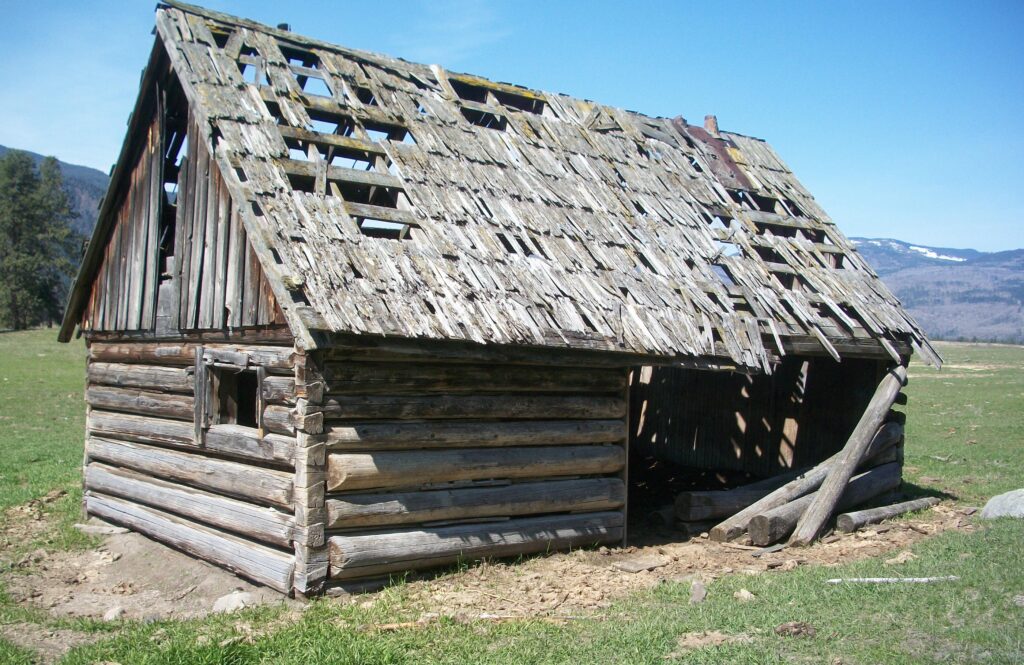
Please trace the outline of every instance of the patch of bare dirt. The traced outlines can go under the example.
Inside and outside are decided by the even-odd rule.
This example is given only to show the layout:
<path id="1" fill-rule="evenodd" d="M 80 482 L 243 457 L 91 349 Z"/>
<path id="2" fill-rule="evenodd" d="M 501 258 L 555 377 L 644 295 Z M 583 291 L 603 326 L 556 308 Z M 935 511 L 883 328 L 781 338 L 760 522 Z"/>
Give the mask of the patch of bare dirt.
<path id="1" fill-rule="evenodd" d="M 6 562 L 11 572 L 3 576 L 9 595 L 18 603 L 45 610 L 55 617 L 119 618 L 151 621 L 200 617 L 210 613 L 217 599 L 236 591 L 249 593 L 246 605 L 273 603 L 300 604 L 270 589 L 248 583 L 224 570 L 152 541 L 136 533 L 106 535 L 98 548 L 86 551 L 68 552 L 35 551 Z M 4 540 L 9 544 L 31 532 L 54 526 L 35 513 L 12 509 L 4 526 Z M 12 548 L 5 547 L 0 554 L 8 555 Z"/>
<path id="2" fill-rule="evenodd" d="M 714 630 L 690 633 L 686 633 L 679 637 L 677 643 L 677 650 L 666 655 L 664 659 L 673 659 L 683 656 L 688 651 L 713 646 L 718 646 L 726 644 L 745 643 L 751 642 L 752 638 L 745 634 L 730 635 Z"/>
<path id="3" fill-rule="evenodd" d="M 677 532 L 637 532 L 635 546 L 560 553 L 513 562 L 483 562 L 464 571 L 409 582 L 405 589 L 409 610 L 428 616 L 449 616 L 503 620 L 531 619 L 561 621 L 594 614 L 627 594 L 669 581 L 708 583 L 730 573 L 757 575 L 809 565 L 831 566 L 857 559 L 886 555 L 893 566 L 909 560 L 906 549 L 927 536 L 951 529 L 971 530 L 966 511 L 942 503 L 919 519 L 872 527 L 858 533 L 830 535 L 812 547 L 765 553 L 741 543 L 715 543 L 703 538 L 682 542 Z M 217 599 L 236 591 L 249 594 L 246 604 L 285 603 L 293 610 L 280 617 L 285 622 L 296 620 L 302 604 L 266 588 L 247 583 L 228 572 L 133 533 L 107 535 L 97 549 L 77 552 L 51 552 L 40 550 L 12 557 L 14 544 L 51 527 L 38 504 L 8 511 L 0 544 L 0 557 L 6 558 L 4 581 L 12 598 L 23 605 L 43 609 L 55 617 L 120 618 L 142 620 L 201 617 L 211 612 Z M 95 638 L 91 635 L 52 630 L 34 623 L 3 626 L 3 637 L 39 653 L 42 658 L 55 658 L 72 646 Z M 354 600 L 364 604 L 374 604 L 380 595 L 371 593 Z M 267 626 L 253 626 L 253 636 L 265 633 Z"/>
<path id="4" fill-rule="evenodd" d="M 14 623 L 0 626 L 0 637 L 22 648 L 34 652 L 39 663 L 52 663 L 57 661 L 71 649 L 98 640 L 102 635 L 84 633 L 76 631 L 63 629 L 52 630 L 36 624 L 26 623 Z"/>
<path id="5" fill-rule="evenodd" d="M 879 525 L 851 534 L 831 534 L 811 547 L 759 554 L 760 549 L 733 543 L 717 543 L 701 538 L 685 541 L 670 541 L 674 536 L 671 532 L 637 534 L 647 542 L 625 548 L 581 550 L 513 562 L 484 562 L 463 572 L 409 582 L 406 588 L 414 607 L 424 612 L 444 611 L 448 615 L 513 615 L 525 617 L 565 616 L 603 609 L 624 595 L 670 581 L 683 582 L 697 580 L 706 583 L 732 573 L 754 575 L 791 570 L 804 565 L 834 566 L 847 562 L 904 550 L 925 537 L 951 529 L 973 530 L 963 511 L 942 503 L 918 519 Z M 907 560 L 907 555 L 898 555 L 894 564 Z M 375 597 L 371 593 L 363 602 Z"/>

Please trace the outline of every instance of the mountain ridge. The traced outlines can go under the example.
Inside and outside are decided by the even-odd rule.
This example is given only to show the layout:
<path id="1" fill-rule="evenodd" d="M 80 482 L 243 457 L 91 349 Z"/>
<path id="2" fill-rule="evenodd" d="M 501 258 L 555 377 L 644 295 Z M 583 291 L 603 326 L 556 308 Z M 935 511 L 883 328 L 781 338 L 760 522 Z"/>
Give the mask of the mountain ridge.
<path id="1" fill-rule="evenodd" d="M 985 252 L 977 250 L 936 247 L 888 238 L 850 237 L 857 249 L 929 335 L 934 339 L 1002 342 L 1020 344 L 1024 342 L 1024 249 Z"/>

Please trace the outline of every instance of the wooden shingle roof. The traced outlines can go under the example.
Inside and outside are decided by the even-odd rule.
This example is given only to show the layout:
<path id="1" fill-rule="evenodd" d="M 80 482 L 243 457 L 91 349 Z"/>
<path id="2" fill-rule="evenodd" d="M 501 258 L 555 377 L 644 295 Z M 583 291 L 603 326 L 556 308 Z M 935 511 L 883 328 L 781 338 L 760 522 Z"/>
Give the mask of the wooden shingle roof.
<path id="1" fill-rule="evenodd" d="M 704 357 L 767 370 L 769 356 L 781 353 L 787 339 L 815 339 L 834 356 L 842 339 L 874 340 L 892 354 L 908 343 L 934 356 L 922 331 L 768 144 L 755 138 L 687 124 L 683 119 L 654 118 L 563 95 L 545 93 L 336 46 L 175 2 L 166 2 L 157 9 L 157 31 L 231 191 L 281 307 L 300 344 L 314 346 L 317 332 L 609 351 L 669 358 Z"/>

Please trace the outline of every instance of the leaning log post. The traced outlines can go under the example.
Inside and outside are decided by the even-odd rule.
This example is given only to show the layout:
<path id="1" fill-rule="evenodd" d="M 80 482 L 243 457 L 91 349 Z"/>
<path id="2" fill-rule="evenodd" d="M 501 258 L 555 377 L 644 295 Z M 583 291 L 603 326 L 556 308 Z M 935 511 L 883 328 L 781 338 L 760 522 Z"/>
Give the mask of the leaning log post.
<path id="1" fill-rule="evenodd" d="M 789 542 L 793 546 L 808 545 L 816 539 L 821 529 L 832 514 L 850 478 L 864 456 L 872 439 L 872 435 L 883 422 L 907 378 L 907 366 L 901 365 L 890 370 L 882 380 L 844 448 L 839 454 L 839 458 L 832 467 L 813 501 L 801 518 Z"/>
<path id="2" fill-rule="evenodd" d="M 815 467 L 717 525 L 710 532 L 710 538 L 715 541 L 728 541 L 738 537 L 746 530 L 751 518 L 788 503 L 818 488 L 826 477 L 831 467 L 841 454 L 837 453 Z M 903 427 L 895 423 L 888 423 L 879 429 L 871 442 L 865 457 L 871 458 L 897 444 L 903 435 Z"/>
<path id="3" fill-rule="evenodd" d="M 795 528 L 801 516 L 816 498 L 817 492 L 803 497 L 753 518 L 749 524 L 749 533 L 753 545 L 758 546 L 770 545 L 788 536 Z M 902 471 L 900 463 L 893 462 L 873 468 L 853 478 L 845 488 L 838 506 L 841 509 L 859 505 L 899 486 L 901 482 Z"/>
<path id="4" fill-rule="evenodd" d="M 885 506 L 842 514 L 837 517 L 837 527 L 839 531 L 846 533 L 855 531 L 867 525 L 872 524 L 913 511 L 923 510 L 940 503 L 939 498 L 929 497 Z"/>

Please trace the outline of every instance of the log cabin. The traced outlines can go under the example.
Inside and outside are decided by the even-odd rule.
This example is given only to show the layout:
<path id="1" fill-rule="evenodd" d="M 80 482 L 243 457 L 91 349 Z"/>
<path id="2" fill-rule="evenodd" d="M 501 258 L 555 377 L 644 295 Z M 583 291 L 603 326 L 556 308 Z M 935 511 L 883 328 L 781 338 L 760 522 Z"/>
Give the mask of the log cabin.
<path id="1" fill-rule="evenodd" d="M 924 333 L 766 142 L 719 129 L 713 116 L 695 125 L 324 43 L 276 28 L 169 0 L 157 5 L 155 39 L 124 142 L 67 307 L 59 340 L 83 334 L 88 347 L 84 510 L 286 593 L 313 595 L 358 580 L 470 560 L 625 541 L 630 460 L 653 457 L 673 464 L 768 477 L 822 460 L 843 447 L 886 369 L 916 353 L 940 363 Z"/>

